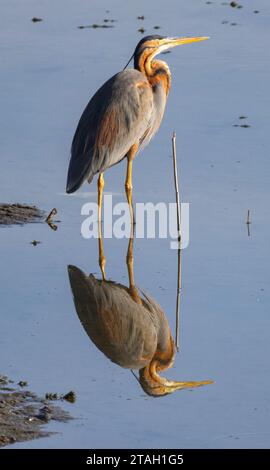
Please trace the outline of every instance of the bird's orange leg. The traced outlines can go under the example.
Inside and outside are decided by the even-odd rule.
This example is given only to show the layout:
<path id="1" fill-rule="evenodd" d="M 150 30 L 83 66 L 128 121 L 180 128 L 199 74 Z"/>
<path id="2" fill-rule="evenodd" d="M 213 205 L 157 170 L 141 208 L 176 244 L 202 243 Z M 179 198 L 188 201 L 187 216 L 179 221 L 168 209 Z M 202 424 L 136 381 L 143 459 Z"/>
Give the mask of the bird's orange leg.
<path id="1" fill-rule="evenodd" d="M 131 230 L 131 235 L 129 241 L 129 242 L 126 259 L 128 269 L 129 283 L 129 290 L 130 294 L 134 301 L 138 304 L 142 304 L 142 302 L 138 292 L 138 290 L 135 285 L 134 272 L 134 265 L 133 250 L 134 230 L 134 226 L 132 223 Z"/>
<path id="2" fill-rule="evenodd" d="M 105 268 L 106 260 L 104 253 L 104 247 L 103 243 L 102 230 L 101 221 L 99 218 L 98 223 L 98 228 L 99 246 L 99 264 L 101 271 L 103 280 L 106 280 Z"/>
<path id="3" fill-rule="evenodd" d="M 127 159 L 128 161 L 126 179 L 125 186 L 126 194 L 129 206 L 131 221 L 133 223 L 135 222 L 132 201 L 132 168 L 133 160 L 138 150 L 138 144 L 134 144 L 130 149 L 128 153 L 127 154 Z"/>
<path id="4" fill-rule="evenodd" d="M 103 280 L 106 280 L 105 268 L 106 260 L 104 253 L 104 249 L 102 233 L 101 217 L 102 203 L 102 199 L 104 184 L 104 180 L 103 173 L 100 173 L 98 180 L 98 226 L 99 248 L 99 264 L 101 271 Z"/>
<path id="5" fill-rule="evenodd" d="M 99 223 L 101 220 L 102 202 L 103 191 L 104 185 L 105 184 L 104 181 L 103 173 L 101 173 L 99 174 L 98 183 L 98 219 Z"/>

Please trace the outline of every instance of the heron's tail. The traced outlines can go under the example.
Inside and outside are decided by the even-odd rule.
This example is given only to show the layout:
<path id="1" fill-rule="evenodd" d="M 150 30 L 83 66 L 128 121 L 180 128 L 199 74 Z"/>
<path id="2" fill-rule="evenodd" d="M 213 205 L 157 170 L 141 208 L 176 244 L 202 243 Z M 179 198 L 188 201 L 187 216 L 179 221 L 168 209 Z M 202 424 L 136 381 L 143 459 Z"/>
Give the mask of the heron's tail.
<path id="1" fill-rule="evenodd" d="M 90 183 L 94 177 L 94 173 L 91 170 L 91 163 L 86 155 L 82 155 L 76 158 L 72 155 L 70 160 L 67 179 L 66 190 L 67 194 L 77 191 L 86 180 Z"/>

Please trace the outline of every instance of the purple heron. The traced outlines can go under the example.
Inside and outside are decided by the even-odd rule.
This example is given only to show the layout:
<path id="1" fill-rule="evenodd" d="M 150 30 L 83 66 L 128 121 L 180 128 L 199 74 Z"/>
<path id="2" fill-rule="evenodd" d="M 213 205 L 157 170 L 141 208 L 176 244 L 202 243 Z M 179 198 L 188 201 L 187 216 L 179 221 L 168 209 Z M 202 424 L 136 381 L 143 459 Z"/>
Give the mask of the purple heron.
<path id="1" fill-rule="evenodd" d="M 171 381 L 159 375 L 159 372 L 166 370 L 173 365 L 175 354 L 175 347 L 168 321 L 164 312 L 154 299 L 138 289 L 135 285 L 133 269 L 133 238 L 130 238 L 127 256 L 127 262 L 129 278 L 129 287 L 113 281 L 106 281 L 104 271 L 102 271 L 103 280 L 98 280 L 91 274 L 87 275 L 77 267 L 69 265 L 68 270 L 70 283 L 76 311 L 86 333 L 99 350 L 113 362 L 124 368 L 139 370 L 139 382 L 144 391 L 149 395 L 157 397 L 169 394 L 177 390 L 197 387 L 212 383 L 212 381 L 188 382 Z M 103 244 L 101 240 L 99 247 Z"/>
<path id="2" fill-rule="evenodd" d="M 95 174 L 99 174 L 98 181 L 98 193 L 99 219 L 101 218 L 102 196 L 104 185 L 103 172 L 127 157 L 127 171 L 125 185 L 126 194 L 132 217 L 132 165 L 134 157 L 151 139 L 158 129 L 162 120 L 171 83 L 171 75 L 170 70 L 166 62 L 154 59 L 159 53 L 176 46 L 208 39 L 207 37 L 196 37 L 170 38 L 157 35 L 151 35 L 143 38 L 138 44 L 129 62 L 134 58 L 134 69 L 127 69 L 118 73 L 104 83 L 91 99 L 85 109 L 80 119 L 72 142 L 66 189 L 66 193 L 73 193 L 86 181 L 91 182 Z"/>

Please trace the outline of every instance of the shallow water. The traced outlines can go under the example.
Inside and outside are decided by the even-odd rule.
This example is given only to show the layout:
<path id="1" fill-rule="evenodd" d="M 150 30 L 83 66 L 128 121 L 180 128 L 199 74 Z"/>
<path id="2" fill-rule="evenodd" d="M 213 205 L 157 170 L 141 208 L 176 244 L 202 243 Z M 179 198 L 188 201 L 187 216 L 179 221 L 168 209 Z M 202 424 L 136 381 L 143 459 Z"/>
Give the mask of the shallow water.
<path id="1" fill-rule="evenodd" d="M 122 0 L 109 1 L 60 0 L 53 6 L 43 1 L 15 1 L 1 4 L 0 27 L 0 103 L 1 201 L 34 203 L 46 211 L 57 206 L 60 222 L 55 233 L 45 223 L 0 229 L 1 289 L 0 344 L 1 372 L 16 380 L 26 379 L 36 393 L 76 391 L 77 403 L 64 405 L 77 419 L 70 423 L 49 426 L 60 433 L 48 438 L 14 445 L 19 448 L 56 447 L 196 448 L 270 447 L 269 411 L 269 305 L 269 182 L 270 170 L 268 128 L 269 106 L 269 54 L 268 50 L 270 7 L 266 0 L 242 1 L 243 8 L 238 10 L 216 1 L 209 5 L 204 1 L 137 2 L 129 5 Z M 190 245 L 183 253 L 183 290 L 181 304 L 181 351 L 167 377 L 177 380 L 196 380 L 213 379 L 215 383 L 202 388 L 180 391 L 156 400 L 145 395 L 130 372 L 112 363 L 90 342 L 77 318 L 68 281 L 67 264 L 74 264 L 86 272 L 98 273 L 98 240 L 84 240 L 80 234 L 82 203 L 96 200 L 95 182 L 89 187 L 85 186 L 74 196 L 65 196 L 64 192 L 70 144 L 77 121 L 88 99 L 101 83 L 124 66 L 142 35 L 137 31 L 143 24 L 147 34 L 190 35 L 208 35 L 212 40 L 175 49 L 171 54 L 161 57 L 169 63 L 173 77 L 172 87 L 164 120 L 160 132 L 134 163 L 134 200 L 139 201 L 174 201 L 174 194 L 170 137 L 176 129 L 181 179 L 181 199 L 190 203 Z M 162 306 L 174 331 L 177 259 L 167 240 L 138 240 L 134 248 L 135 277 L 138 285 L 146 289 Z M 128 283 L 125 259 L 128 241 L 112 239 L 104 241 L 108 276 L 117 282 Z M 105 174 L 106 190 L 117 201 L 124 201 L 124 180 L 125 166 L 122 162 Z M 77 29 L 79 25 L 102 23 L 104 18 L 117 19 L 113 29 Z M 233 127 L 244 114 L 251 128 Z M 250 237 L 245 223 L 248 208 L 251 212 Z M 31 23 L 32 16 L 42 17 L 44 22 Z M 29 243 L 34 239 L 42 241 L 36 247 Z M 136 20 L 137 16 L 144 14 L 145 21 Z"/>

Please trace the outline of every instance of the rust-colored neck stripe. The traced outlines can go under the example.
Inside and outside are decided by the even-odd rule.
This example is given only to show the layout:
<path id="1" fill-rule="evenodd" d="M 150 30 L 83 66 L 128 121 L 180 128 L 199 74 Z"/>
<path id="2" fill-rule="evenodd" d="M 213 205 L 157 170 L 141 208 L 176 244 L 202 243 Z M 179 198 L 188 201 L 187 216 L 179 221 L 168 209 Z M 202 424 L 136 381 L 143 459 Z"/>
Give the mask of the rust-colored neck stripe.
<path id="1" fill-rule="evenodd" d="M 154 54 L 155 48 L 145 46 L 139 55 L 135 56 L 134 61 L 134 68 L 138 70 L 144 74 L 147 78 L 152 87 L 156 86 L 157 84 L 161 83 L 167 95 L 169 91 L 171 83 L 171 74 L 168 65 L 163 61 L 158 60 L 154 60 Z"/>

